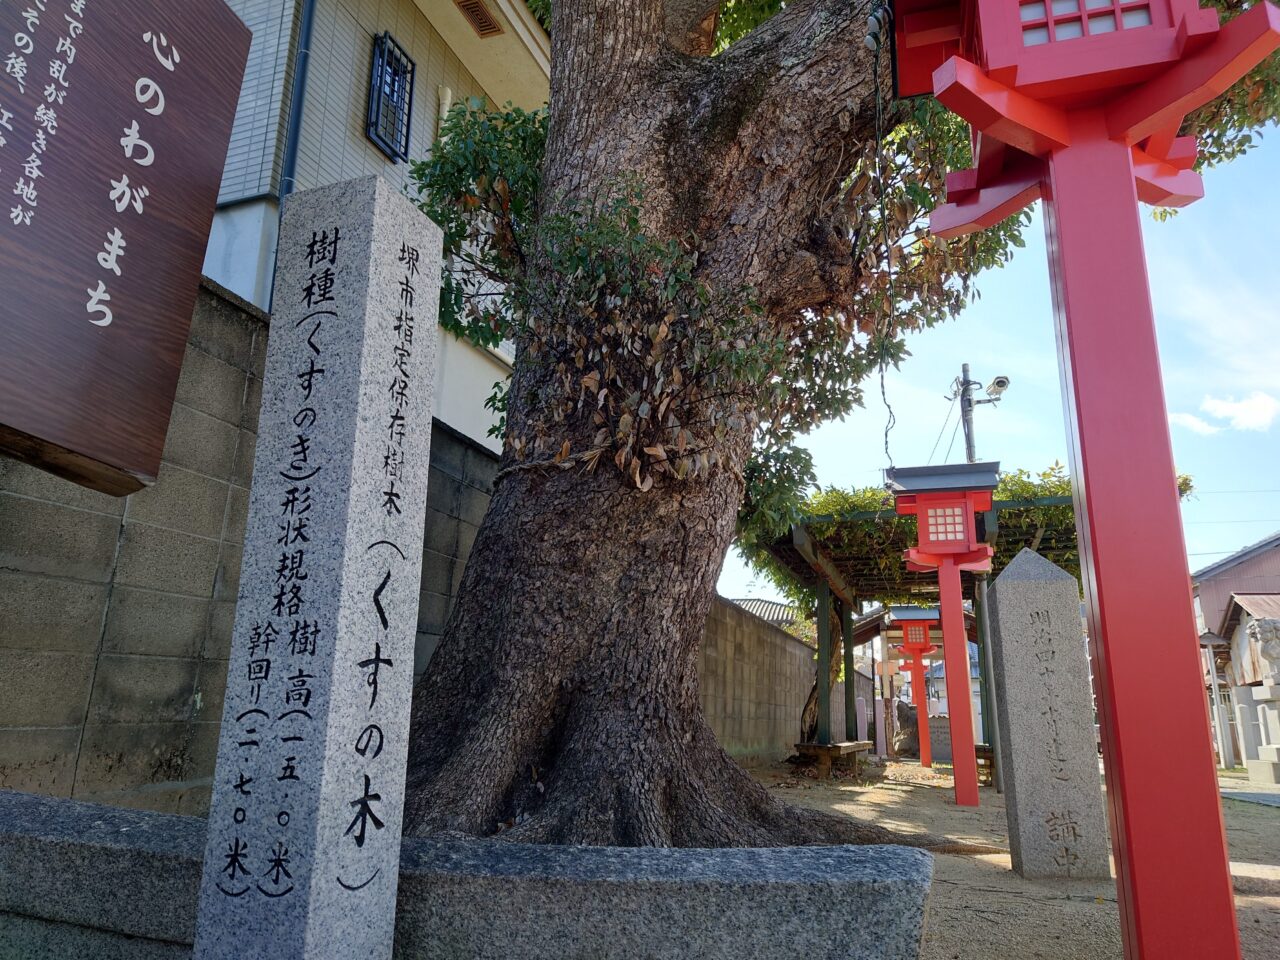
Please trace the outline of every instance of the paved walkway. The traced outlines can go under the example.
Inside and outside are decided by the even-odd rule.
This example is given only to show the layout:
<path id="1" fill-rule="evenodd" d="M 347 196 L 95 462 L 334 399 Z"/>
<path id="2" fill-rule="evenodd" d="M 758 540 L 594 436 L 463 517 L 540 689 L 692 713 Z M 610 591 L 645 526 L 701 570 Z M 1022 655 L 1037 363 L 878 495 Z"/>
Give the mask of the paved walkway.
<path id="1" fill-rule="evenodd" d="M 1114 881 L 1074 880 L 1026 880 L 1012 872 L 1009 854 L 979 856 L 937 856 L 921 960 L 1122 960 L 1120 921 Z M 909 763 L 890 763 L 887 768 L 866 769 L 863 778 L 816 783 L 785 765 L 760 768 L 754 772 L 777 795 L 788 802 L 853 816 L 904 832 L 928 832 L 1003 848 L 1008 843 L 1004 799 L 991 788 L 981 788 L 981 808 L 956 807 L 950 777 Z M 1231 856 L 1231 868 L 1244 960 L 1280 960 L 1280 809 L 1256 803 L 1222 803 Z M 1239 776 L 1225 778 L 1224 791 L 1271 793 Z M 1194 960 L 1178 955 L 1152 960 Z"/>
<path id="2" fill-rule="evenodd" d="M 1244 777 L 1219 775 L 1220 790 L 1222 798 L 1280 808 L 1280 785 L 1255 784 Z"/>

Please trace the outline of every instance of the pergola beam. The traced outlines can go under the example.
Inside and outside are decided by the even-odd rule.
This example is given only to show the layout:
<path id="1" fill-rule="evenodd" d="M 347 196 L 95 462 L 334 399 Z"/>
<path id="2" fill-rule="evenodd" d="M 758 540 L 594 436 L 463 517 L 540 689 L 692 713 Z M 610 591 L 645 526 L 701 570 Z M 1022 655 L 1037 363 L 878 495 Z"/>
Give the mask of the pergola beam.
<path id="1" fill-rule="evenodd" d="M 804 525 L 793 525 L 792 530 L 792 541 L 795 548 L 818 576 L 820 581 L 825 582 L 840 600 L 851 609 L 856 605 L 856 595 L 841 576 L 834 563 L 829 559 L 810 535 Z"/>

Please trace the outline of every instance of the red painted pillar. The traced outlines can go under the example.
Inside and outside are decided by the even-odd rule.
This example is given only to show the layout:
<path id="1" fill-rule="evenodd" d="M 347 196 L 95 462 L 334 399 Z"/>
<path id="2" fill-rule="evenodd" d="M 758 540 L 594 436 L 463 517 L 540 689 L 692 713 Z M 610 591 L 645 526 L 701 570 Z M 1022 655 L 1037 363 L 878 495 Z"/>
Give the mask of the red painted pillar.
<path id="1" fill-rule="evenodd" d="M 913 705 L 917 708 L 918 728 L 920 743 L 920 759 L 922 767 L 932 767 L 931 745 L 929 729 L 928 708 L 925 674 L 925 666 L 921 654 L 911 654 L 912 689 Z"/>
<path id="2" fill-rule="evenodd" d="M 971 698 L 971 679 L 959 568 L 952 558 L 944 557 L 938 569 L 940 592 L 941 620 L 956 802 L 960 806 L 979 806 L 978 785 Z"/>
<path id="3" fill-rule="evenodd" d="M 1116 857 L 1126 959 L 1157 960 L 1179 957 L 1237 960 L 1240 950 L 1191 596 L 1130 150 L 1109 138 L 1101 115 L 1085 112 L 1072 116 L 1072 145 L 1051 158 L 1046 220 L 1072 463 L 1071 467 L 1105 761 L 1111 830 Z"/>

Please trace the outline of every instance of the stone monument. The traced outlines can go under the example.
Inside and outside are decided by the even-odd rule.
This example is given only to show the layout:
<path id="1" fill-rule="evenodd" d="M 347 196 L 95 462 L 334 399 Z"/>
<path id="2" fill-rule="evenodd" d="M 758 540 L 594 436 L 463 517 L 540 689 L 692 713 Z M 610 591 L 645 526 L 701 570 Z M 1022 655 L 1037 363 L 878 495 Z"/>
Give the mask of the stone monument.
<path id="1" fill-rule="evenodd" d="M 993 661 L 1008 825 L 1014 871 L 1027 878 L 1109 878 L 1107 819 L 1101 790 L 1088 661 L 1082 630 L 1079 586 L 1075 578 L 1029 549 L 1023 549 L 996 579 L 990 593 Z"/>
<path id="2" fill-rule="evenodd" d="M 285 204 L 244 555 L 203 868 L 195 951 L 197 960 L 390 958 L 393 940 L 433 395 L 442 240 L 439 230 L 410 201 L 376 176 L 295 194 Z"/>
<path id="3" fill-rule="evenodd" d="M 856 727 L 857 739 L 864 742 L 868 740 L 868 711 L 867 702 L 864 697 L 857 697 L 855 702 L 856 712 Z"/>

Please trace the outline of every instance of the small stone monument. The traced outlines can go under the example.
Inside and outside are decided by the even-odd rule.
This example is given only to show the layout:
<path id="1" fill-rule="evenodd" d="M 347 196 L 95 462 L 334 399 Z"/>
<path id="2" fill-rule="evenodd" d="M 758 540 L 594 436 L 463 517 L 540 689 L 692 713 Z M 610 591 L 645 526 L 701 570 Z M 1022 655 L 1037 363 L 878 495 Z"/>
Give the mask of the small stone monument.
<path id="1" fill-rule="evenodd" d="M 1014 871 L 1027 878 L 1110 878 L 1107 824 L 1099 772 L 1088 661 L 1082 630 L 1079 587 L 1075 578 L 1029 549 L 1023 549 L 996 579 L 990 593 L 993 661 L 1008 825 Z"/>
<path id="2" fill-rule="evenodd" d="M 868 740 L 868 711 L 867 702 L 864 697 L 857 697 L 855 705 L 856 707 L 856 727 L 857 739 L 864 742 Z"/>
<path id="3" fill-rule="evenodd" d="M 285 204 L 244 555 L 203 870 L 195 951 L 196 960 L 390 958 L 393 938 L 433 397 L 442 239 L 437 227 L 381 178 L 369 177 L 293 195 Z"/>

